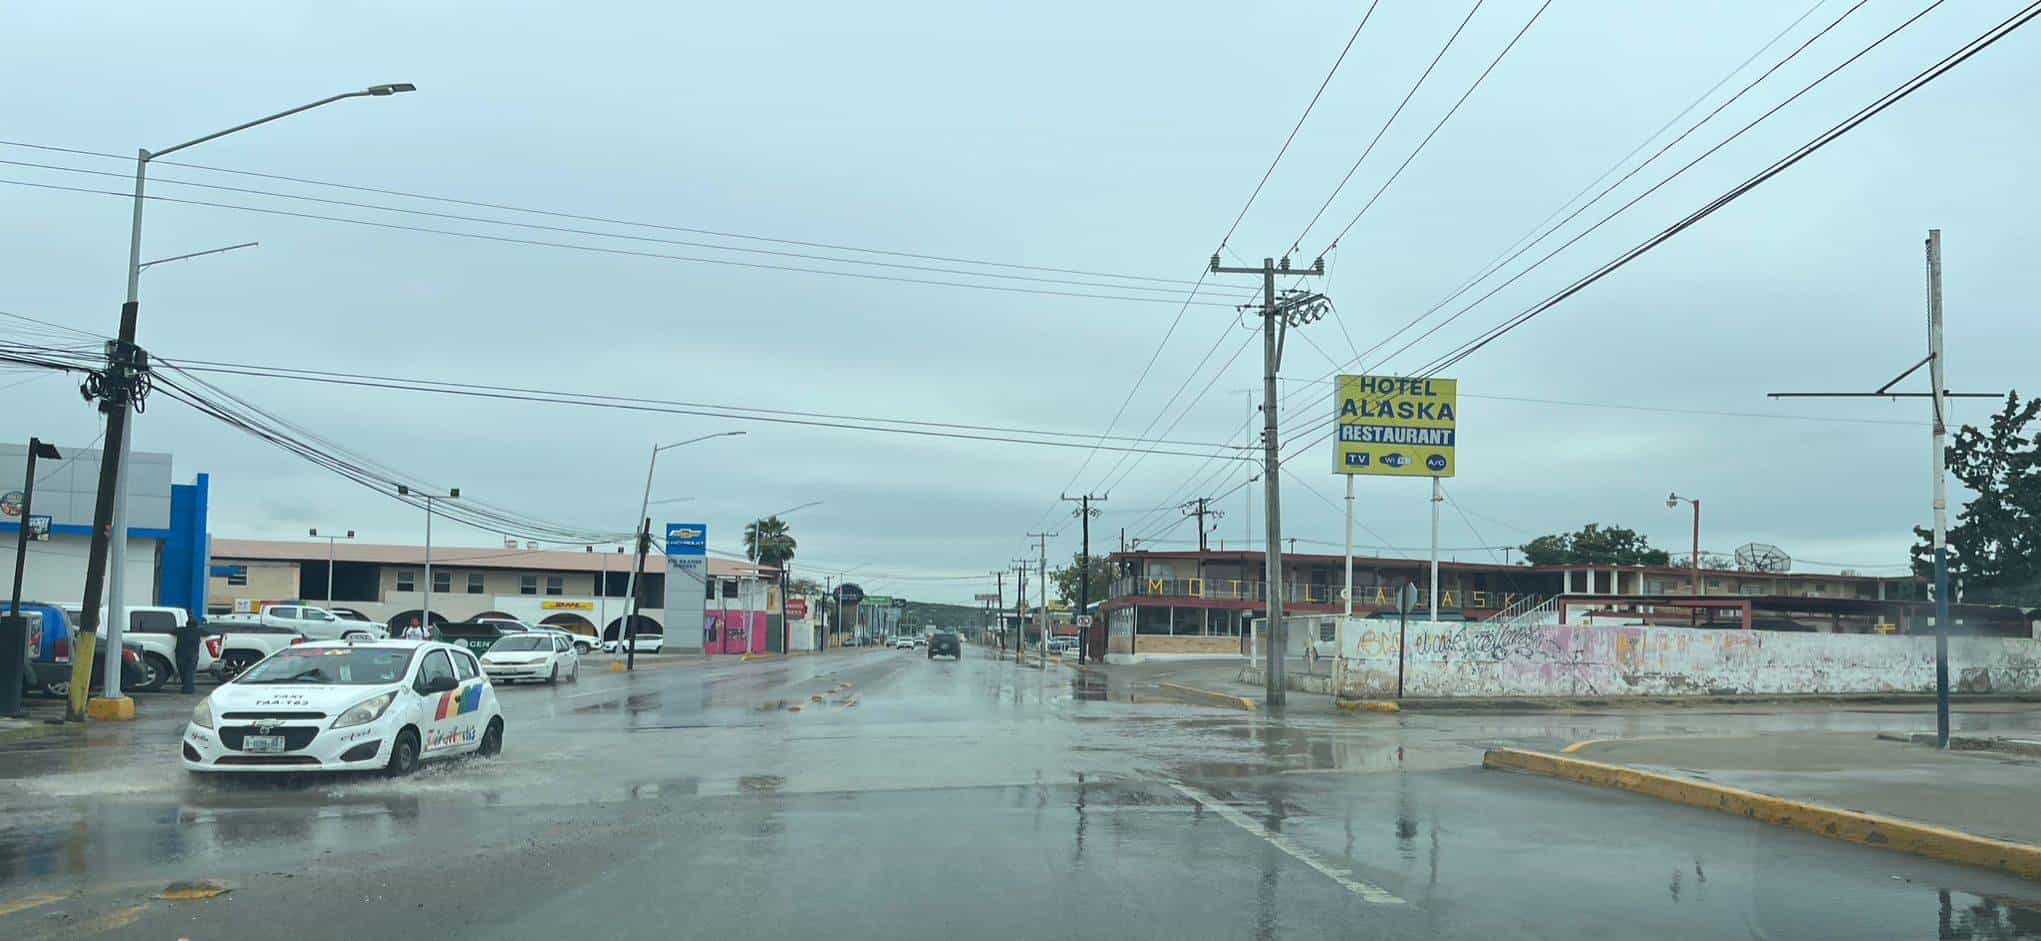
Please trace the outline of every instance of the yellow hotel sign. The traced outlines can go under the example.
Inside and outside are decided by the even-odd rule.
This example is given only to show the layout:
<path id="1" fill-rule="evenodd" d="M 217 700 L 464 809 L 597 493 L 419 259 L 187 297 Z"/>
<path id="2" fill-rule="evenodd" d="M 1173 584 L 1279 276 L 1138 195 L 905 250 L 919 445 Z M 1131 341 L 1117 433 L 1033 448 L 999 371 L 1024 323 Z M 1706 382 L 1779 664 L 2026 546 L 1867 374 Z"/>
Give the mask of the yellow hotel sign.
<path id="1" fill-rule="evenodd" d="M 1341 375 L 1336 385 L 1335 472 L 1345 474 L 1433 477 L 1452 477 L 1456 472 L 1457 380 L 1363 375 Z"/>
<path id="2" fill-rule="evenodd" d="M 546 600 L 541 602 L 541 610 L 593 610 L 595 606 L 594 602 L 584 601 Z"/>

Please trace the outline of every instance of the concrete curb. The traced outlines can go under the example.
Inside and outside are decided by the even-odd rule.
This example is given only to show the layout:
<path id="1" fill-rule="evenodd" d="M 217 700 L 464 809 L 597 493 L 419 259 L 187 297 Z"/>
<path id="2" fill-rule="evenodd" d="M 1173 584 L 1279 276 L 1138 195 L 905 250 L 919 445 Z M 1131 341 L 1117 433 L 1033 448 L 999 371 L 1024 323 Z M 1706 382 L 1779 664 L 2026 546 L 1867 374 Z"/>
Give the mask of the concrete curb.
<path id="1" fill-rule="evenodd" d="M 1165 692 L 1186 699 L 1204 704 L 1247 711 L 1256 711 L 1257 705 L 1253 699 L 1174 683 L 1159 682 L 1155 685 Z"/>
<path id="2" fill-rule="evenodd" d="M 1510 748 L 1488 749 L 1483 758 L 1484 768 L 1518 771 L 1631 792 L 1864 845 L 2006 872 L 2030 880 L 2041 881 L 2041 846 L 2003 841 L 1905 820 L 1776 797 L 1727 786 L 1653 773 L 1627 767 Z"/>
<path id="3" fill-rule="evenodd" d="M 9 723 L 8 727 L 0 728 L 0 744 L 36 739 L 60 735 L 83 732 L 84 724 L 80 723 L 55 724 L 37 720 L 29 720 L 21 724 Z"/>

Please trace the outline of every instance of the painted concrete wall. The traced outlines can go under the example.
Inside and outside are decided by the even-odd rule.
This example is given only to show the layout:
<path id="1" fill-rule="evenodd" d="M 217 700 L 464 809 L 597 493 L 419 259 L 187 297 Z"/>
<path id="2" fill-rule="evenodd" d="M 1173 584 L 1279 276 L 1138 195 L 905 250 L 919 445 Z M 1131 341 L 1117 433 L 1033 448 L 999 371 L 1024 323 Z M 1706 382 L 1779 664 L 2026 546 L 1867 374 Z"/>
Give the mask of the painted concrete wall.
<path id="1" fill-rule="evenodd" d="M 1628 626 L 1501 627 L 1477 623 L 1411 623 L 1404 646 L 1404 694 L 1414 696 L 1620 696 L 1630 695 L 1933 692 L 1934 640 L 1931 636 L 1824 634 Z M 2041 692 L 2041 642 L 2030 638 L 1956 637 L 1949 640 L 1951 690 L 1972 693 Z M 1356 697 L 1392 696 L 1397 685 L 1398 626 L 1394 621 L 1366 620 L 1349 629 L 1345 695 Z"/>

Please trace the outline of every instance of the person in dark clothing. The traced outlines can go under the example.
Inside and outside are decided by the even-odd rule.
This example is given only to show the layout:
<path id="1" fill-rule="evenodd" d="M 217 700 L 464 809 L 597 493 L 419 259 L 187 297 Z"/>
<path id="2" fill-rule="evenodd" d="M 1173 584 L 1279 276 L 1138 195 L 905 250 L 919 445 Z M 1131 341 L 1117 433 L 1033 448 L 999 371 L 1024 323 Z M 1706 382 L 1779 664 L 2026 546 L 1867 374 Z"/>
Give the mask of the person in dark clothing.
<path id="1" fill-rule="evenodd" d="M 195 621 L 189 621 L 175 629 L 175 665 L 181 684 L 181 691 L 188 694 L 196 692 L 196 678 L 199 649 L 203 636 L 203 625 Z"/>

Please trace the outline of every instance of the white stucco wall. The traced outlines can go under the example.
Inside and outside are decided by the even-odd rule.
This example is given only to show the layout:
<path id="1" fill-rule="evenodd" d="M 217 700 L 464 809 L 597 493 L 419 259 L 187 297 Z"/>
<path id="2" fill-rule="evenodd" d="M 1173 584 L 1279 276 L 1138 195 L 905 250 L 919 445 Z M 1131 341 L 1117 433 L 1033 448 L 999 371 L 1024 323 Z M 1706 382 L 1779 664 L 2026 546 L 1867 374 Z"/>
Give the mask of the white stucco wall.
<path id="1" fill-rule="evenodd" d="M 1932 692 L 1934 687 L 1934 640 L 1932 636 L 1831 634 L 1655 627 L 1547 626 L 1503 627 L 1474 623 L 1411 623 L 1404 648 L 1404 694 L 1414 696 L 1582 696 Z M 2030 638 L 1954 637 L 1949 640 L 1951 689 L 1960 692 L 2028 693 L 2041 691 L 2041 642 Z M 1359 620 L 1347 637 L 1348 669 L 1343 686 L 1349 696 L 1376 697 L 1395 693 L 1399 631 L 1395 621 Z"/>

